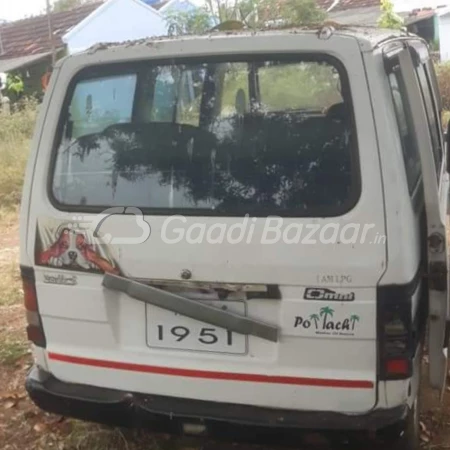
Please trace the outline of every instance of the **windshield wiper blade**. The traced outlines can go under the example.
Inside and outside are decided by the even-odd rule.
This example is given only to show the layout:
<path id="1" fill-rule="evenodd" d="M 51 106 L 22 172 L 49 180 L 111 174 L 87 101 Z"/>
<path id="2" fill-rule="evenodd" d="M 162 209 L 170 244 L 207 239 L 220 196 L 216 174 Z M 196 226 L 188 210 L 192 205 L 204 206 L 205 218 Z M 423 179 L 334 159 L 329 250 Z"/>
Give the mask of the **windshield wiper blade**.
<path id="1" fill-rule="evenodd" d="M 110 274 L 105 274 L 102 284 L 105 288 L 124 293 L 133 298 L 148 304 L 155 306 L 216 326 L 244 335 L 251 335 L 272 342 L 278 342 L 279 338 L 279 329 L 277 326 L 268 324 L 255 319 L 243 316 L 208 305 L 199 301 L 191 300 L 167 291 L 146 285 L 140 282 L 123 277 Z"/>

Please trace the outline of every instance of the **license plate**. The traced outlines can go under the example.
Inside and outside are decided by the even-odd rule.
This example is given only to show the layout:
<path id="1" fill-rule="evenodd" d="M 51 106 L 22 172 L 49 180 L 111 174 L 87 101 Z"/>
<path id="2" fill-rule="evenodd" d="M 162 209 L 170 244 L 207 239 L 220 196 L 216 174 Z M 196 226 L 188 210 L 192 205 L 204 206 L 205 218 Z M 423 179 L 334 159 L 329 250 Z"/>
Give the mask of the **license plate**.
<path id="1" fill-rule="evenodd" d="M 146 304 L 147 330 L 147 346 L 154 348 L 159 348 L 233 354 L 247 354 L 247 336 L 240 334 L 206 323 L 192 319 L 170 311 Z M 246 315 L 246 305 L 242 302 L 231 302 L 211 301 L 203 303 L 216 307 L 244 316 Z"/>

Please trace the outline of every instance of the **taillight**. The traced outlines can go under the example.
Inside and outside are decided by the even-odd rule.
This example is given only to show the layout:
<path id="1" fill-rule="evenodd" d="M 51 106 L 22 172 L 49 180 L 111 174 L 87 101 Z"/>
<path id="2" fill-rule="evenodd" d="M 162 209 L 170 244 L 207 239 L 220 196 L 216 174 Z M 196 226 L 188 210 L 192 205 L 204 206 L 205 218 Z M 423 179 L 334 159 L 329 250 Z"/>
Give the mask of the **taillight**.
<path id="1" fill-rule="evenodd" d="M 404 289 L 399 286 L 394 286 L 390 287 L 380 287 L 378 291 L 377 306 L 379 369 L 379 380 L 397 380 L 410 378 L 412 375 L 414 354 L 419 343 L 418 339 L 419 335 L 416 322 L 412 320 L 412 306 L 411 289 Z"/>
<path id="2" fill-rule="evenodd" d="M 34 272 L 32 278 L 25 277 L 22 269 L 22 280 L 24 295 L 24 303 L 26 311 L 31 311 L 36 312 L 38 311 L 37 296 L 34 277 Z"/>
<path id="3" fill-rule="evenodd" d="M 411 366 L 411 361 L 408 359 L 387 359 L 385 364 L 386 364 L 385 370 L 388 377 L 400 377 L 404 376 L 407 377 L 411 372 L 412 367 Z"/>
<path id="4" fill-rule="evenodd" d="M 46 341 L 38 306 L 34 269 L 27 267 L 21 267 L 21 273 L 24 295 L 24 303 L 26 311 L 27 324 L 27 335 L 29 340 L 36 346 L 46 348 Z"/>

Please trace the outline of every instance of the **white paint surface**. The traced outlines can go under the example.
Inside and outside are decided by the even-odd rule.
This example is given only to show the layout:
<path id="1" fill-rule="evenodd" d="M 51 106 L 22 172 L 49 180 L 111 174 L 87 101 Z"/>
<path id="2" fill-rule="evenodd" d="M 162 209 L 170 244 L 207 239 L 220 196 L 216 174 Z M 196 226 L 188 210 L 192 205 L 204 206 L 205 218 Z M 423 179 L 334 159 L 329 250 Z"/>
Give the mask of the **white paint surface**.
<path id="1" fill-rule="evenodd" d="M 439 30 L 440 52 L 442 61 L 446 61 L 450 60 L 450 14 L 449 14 L 439 17 Z"/>

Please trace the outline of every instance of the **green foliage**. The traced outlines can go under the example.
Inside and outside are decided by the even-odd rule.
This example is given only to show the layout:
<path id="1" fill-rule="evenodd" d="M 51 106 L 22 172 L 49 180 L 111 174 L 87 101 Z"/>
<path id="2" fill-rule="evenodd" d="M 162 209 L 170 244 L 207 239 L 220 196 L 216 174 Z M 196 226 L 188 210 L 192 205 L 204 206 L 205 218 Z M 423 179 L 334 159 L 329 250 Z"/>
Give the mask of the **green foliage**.
<path id="1" fill-rule="evenodd" d="M 437 76 L 439 84 L 443 108 L 445 110 L 450 110 L 450 63 L 442 63 L 435 66 Z"/>
<path id="2" fill-rule="evenodd" d="M 430 47 L 432 52 L 439 52 L 440 50 L 440 42 L 437 38 L 430 43 Z"/>
<path id="3" fill-rule="evenodd" d="M 320 110 L 342 101 L 338 77 L 334 77 L 333 70 L 330 66 L 315 64 L 296 64 L 291 66 L 269 67 L 259 70 L 259 79 L 261 99 L 265 107 L 274 111 L 279 110 L 305 108 Z M 222 110 L 234 112 L 236 99 L 236 92 L 240 89 L 244 90 L 247 99 L 251 97 L 248 91 L 248 72 L 244 69 L 234 73 L 230 71 L 226 81 L 224 95 L 222 102 Z"/>
<path id="4" fill-rule="evenodd" d="M 12 114 L 0 113 L 0 204 L 3 209 L 14 209 L 20 203 L 24 172 L 27 158 L 30 140 L 33 133 L 37 110 L 37 105 L 35 100 L 23 100 L 14 106 Z"/>
<path id="5" fill-rule="evenodd" d="M 286 0 L 282 3 L 271 0 L 260 0 L 260 8 L 264 13 L 262 20 L 266 21 L 272 21 L 281 20 L 284 26 L 302 26 L 320 23 L 326 19 L 326 13 L 318 7 L 315 0 Z"/>
<path id="6" fill-rule="evenodd" d="M 381 8 L 382 14 L 378 21 L 378 25 L 380 28 L 395 29 L 401 29 L 404 27 L 404 23 L 403 19 L 394 12 L 394 6 L 391 0 L 381 0 Z"/>
<path id="7" fill-rule="evenodd" d="M 243 22 L 236 20 L 228 20 L 226 21 L 221 23 L 213 28 L 213 31 L 225 31 L 242 30 L 245 28 L 245 24 Z"/>
<path id="8" fill-rule="evenodd" d="M 277 110 L 305 108 L 316 110 L 320 110 L 343 100 L 339 91 L 338 79 L 334 82 L 333 70 L 330 66 L 315 64 L 305 64 L 300 66 L 296 64 L 289 67 L 272 67 L 260 71 L 260 81 L 261 97 L 265 105 L 271 110 Z"/>
<path id="9" fill-rule="evenodd" d="M 188 13 L 182 12 L 170 12 L 167 17 L 170 34 L 201 34 L 207 32 L 211 27 L 211 17 L 215 17 L 220 24 L 231 24 L 229 29 L 241 29 L 233 24 L 242 24 L 250 28 L 262 28 L 268 24 L 272 25 L 280 22 L 284 26 L 302 26 L 320 23 L 326 19 L 326 13 L 318 7 L 315 0 L 286 0 L 279 2 L 272 0 L 206 0 L 206 7 Z M 215 28 L 221 29 L 220 25 Z"/>
<path id="10" fill-rule="evenodd" d="M 3 247 L 2 258 L 0 262 L 0 307 L 18 304 L 23 300 L 23 294 L 21 291 L 21 280 L 20 273 L 17 266 L 17 261 L 13 261 L 14 255 L 14 250 L 9 251 L 7 248 Z M 0 211 L 0 224 L 2 228 L 2 232 L 8 232 L 8 228 L 17 223 L 18 214 L 17 210 L 11 210 L 5 211 L 3 207 Z M 2 359 L 1 350 L 0 350 L 0 363 Z M 2 339 L 0 335 L 0 348 L 1 346 Z"/>
<path id="11" fill-rule="evenodd" d="M 7 339 L 2 341 L 0 345 L 0 364 L 12 366 L 28 353 L 28 346 L 26 342 L 22 341 L 15 340 L 11 340 Z"/>
<path id="12" fill-rule="evenodd" d="M 450 119 L 450 63 L 444 63 L 436 64 L 435 68 L 438 80 L 442 103 L 443 110 L 442 119 L 442 124 L 445 130 L 447 129 L 447 126 Z"/>
<path id="13" fill-rule="evenodd" d="M 206 7 L 208 12 L 218 19 L 220 23 L 225 21 L 232 20 L 237 18 L 238 4 L 240 3 L 240 0 L 206 0 Z"/>
<path id="14" fill-rule="evenodd" d="M 19 75 L 8 74 L 6 82 L 6 87 L 7 91 L 12 93 L 16 95 L 17 96 L 23 93 L 24 89 L 24 83 L 22 79 Z"/>
<path id="15" fill-rule="evenodd" d="M 198 8 L 195 10 L 187 12 L 173 11 L 175 10 L 169 11 L 166 15 L 166 19 L 169 35 L 196 34 L 202 34 L 207 32 L 211 27 L 211 16 L 205 8 Z"/>
<path id="16" fill-rule="evenodd" d="M 258 15 L 259 5 L 261 2 L 261 0 L 242 0 L 238 3 L 237 10 L 237 14 L 236 19 L 241 20 L 249 27 L 254 28 L 258 26 Z"/>

